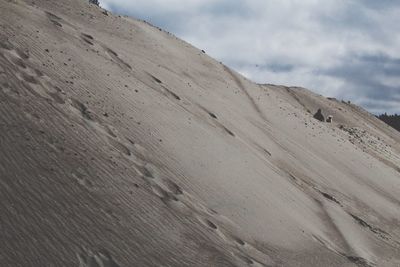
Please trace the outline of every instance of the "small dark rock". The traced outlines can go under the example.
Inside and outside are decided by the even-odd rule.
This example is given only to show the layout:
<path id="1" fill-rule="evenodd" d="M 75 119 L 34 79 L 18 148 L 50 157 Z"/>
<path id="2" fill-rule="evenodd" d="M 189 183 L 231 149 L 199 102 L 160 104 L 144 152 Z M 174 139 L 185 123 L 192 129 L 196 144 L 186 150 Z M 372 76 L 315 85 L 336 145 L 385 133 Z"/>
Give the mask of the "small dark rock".
<path id="1" fill-rule="evenodd" d="M 325 122 L 325 119 L 322 113 L 322 111 L 323 110 L 319 109 L 318 110 L 314 115 L 313 117 L 318 120 L 322 122 Z"/>

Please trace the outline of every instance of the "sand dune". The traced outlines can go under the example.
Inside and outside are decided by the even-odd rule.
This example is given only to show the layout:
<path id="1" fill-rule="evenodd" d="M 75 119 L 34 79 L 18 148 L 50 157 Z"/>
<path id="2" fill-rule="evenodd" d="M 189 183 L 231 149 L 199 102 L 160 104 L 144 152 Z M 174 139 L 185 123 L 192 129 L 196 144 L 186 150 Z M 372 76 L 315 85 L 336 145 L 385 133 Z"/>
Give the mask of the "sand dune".
<path id="1" fill-rule="evenodd" d="M 84 1 L 2 0 L 0 4 L 0 249 L 0 266 L 77 266 L 81 267 L 182 266 L 400 266 L 400 135 L 360 107 L 318 95 L 302 88 L 255 84 L 197 49 L 170 34 L 141 21 L 114 15 Z M 333 123 L 316 121 L 312 116 L 320 107 L 325 116 L 333 115 Z"/>

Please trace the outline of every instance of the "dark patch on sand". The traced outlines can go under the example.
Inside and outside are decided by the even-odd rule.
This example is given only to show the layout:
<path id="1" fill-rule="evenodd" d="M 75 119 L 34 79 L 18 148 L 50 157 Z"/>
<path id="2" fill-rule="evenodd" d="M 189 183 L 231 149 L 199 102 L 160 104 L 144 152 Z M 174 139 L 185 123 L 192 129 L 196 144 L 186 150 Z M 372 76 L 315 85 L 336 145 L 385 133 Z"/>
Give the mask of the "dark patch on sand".
<path id="1" fill-rule="evenodd" d="M 81 114 L 83 118 L 90 120 L 94 120 L 94 116 L 92 114 L 86 106 L 86 105 L 77 100 L 73 98 L 71 98 L 71 102 L 73 107 L 77 109 Z"/>
<path id="2" fill-rule="evenodd" d="M 373 233 L 381 235 L 388 235 L 388 233 L 382 230 L 371 225 L 359 217 L 355 215 L 350 213 L 350 214 L 357 223 L 373 232 Z"/>
<path id="3" fill-rule="evenodd" d="M 166 92 L 166 93 L 170 95 L 177 100 L 181 100 L 181 98 L 175 93 L 166 87 L 164 86 L 162 86 L 163 88 Z"/>
<path id="4" fill-rule="evenodd" d="M 211 117 L 215 119 L 217 119 L 217 117 L 214 113 L 210 112 L 207 113 L 211 116 L 209 117 Z"/>
<path id="5" fill-rule="evenodd" d="M 156 80 L 156 82 L 161 84 L 163 82 L 161 80 L 154 76 L 150 74 L 150 75 L 153 79 L 155 82 Z"/>
<path id="6" fill-rule="evenodd" d="M 230 135 L 234 137 L 235 137 L 235 134 L 230 130 L 224 126 L 222 126 L 225 131 Z"/>
<path id="7" fill-rule="evenodd" d="M 352 262 L 361 267 L 373 267 L 373 265 L 372 265 L 365 259 L 361 257 L 355 256 L 346 256 L 347 259 Z"/>
<path id="8" fill-rule="evenodd" d="M 112 59 L 115 63 L 116 63 L 123 69 L 127 71 L 133 70 L 132 69 L 132 67 L 130 65 L 120 58 L 118 54 L 113 50 L 105 46 L 103 46 L 103 47 L 107 53 Z"/>
<path id="9" fill-rule="evenodd" d="M 50 21 L 56 26 L 61 27 L 62 27 L 61 20 L 62 22 L 62 19 L 56 15 L 50 12 L 46 11 L 45 12 L 45 13 Z"/>
<path id="10" fill-rule="evenodd" d="M 336 198 L 329 194 L 318 190 L 323 197 L 340 205 L 340 203 Z"/>

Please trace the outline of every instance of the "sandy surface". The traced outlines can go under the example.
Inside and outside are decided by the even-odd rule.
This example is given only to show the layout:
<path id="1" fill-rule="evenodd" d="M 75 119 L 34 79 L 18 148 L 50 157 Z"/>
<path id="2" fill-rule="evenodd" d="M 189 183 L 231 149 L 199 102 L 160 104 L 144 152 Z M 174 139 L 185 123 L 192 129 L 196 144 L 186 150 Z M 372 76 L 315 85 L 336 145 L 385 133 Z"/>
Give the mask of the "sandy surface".
<path id="1" fill-rule="evenodd" d="M 56 1 L 0 0 L 0 266 L 77 266 L 81 267 L 182 266 L 400 266 L 400 134 L 359 107 L 315 94 L 302 88 L 254 84 L 192 46 L 149 24 L 124 17 L 119 17 L 78 0 Z M 333 115 L 333 123 L 322 123 L 312 118 L 319 107 L 325 116 Z"/>

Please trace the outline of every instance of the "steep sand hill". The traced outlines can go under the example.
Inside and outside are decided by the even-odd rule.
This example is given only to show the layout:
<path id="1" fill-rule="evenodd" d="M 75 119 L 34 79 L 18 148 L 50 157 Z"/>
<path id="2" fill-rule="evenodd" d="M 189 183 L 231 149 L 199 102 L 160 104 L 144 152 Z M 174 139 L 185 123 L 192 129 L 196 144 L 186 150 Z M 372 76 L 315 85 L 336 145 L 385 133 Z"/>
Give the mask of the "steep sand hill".
<path id="1" fill-rule="evenodd" d="M 305 89 L 255 84 L 188 44 L 144 22 L 103 12 L 100 8 L 79 0 L 51 1 L 0 0 L 0 266 L 68 266 L 91 267 L 174 266 L 400 266 L 400 135 L 359 107 L 317 95 Z M 319 122 L 311 116 L 319 108 L 335 117 L 332 124 Z"/>

